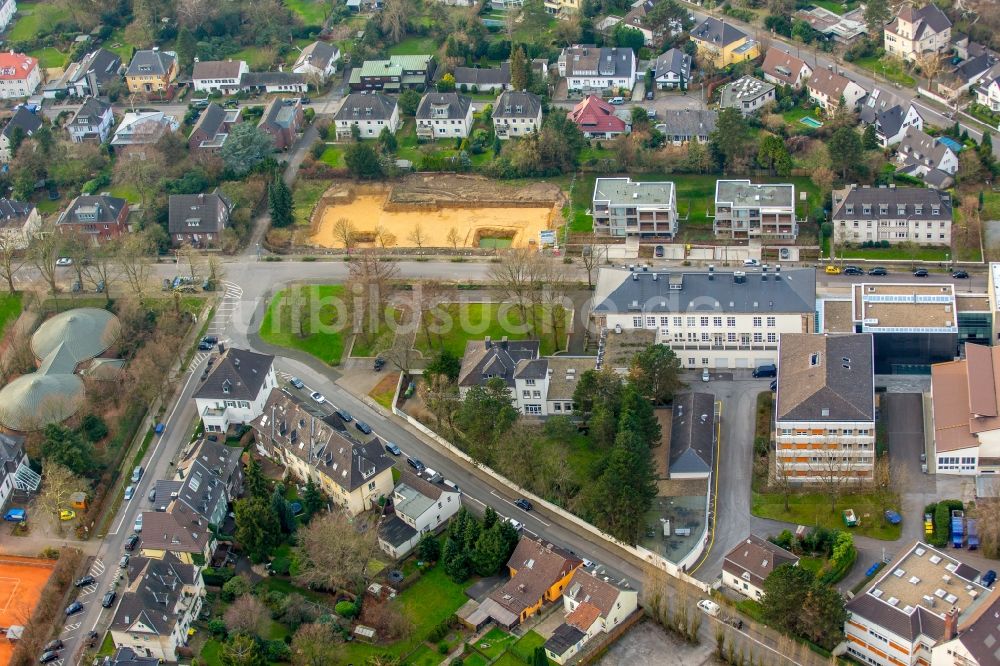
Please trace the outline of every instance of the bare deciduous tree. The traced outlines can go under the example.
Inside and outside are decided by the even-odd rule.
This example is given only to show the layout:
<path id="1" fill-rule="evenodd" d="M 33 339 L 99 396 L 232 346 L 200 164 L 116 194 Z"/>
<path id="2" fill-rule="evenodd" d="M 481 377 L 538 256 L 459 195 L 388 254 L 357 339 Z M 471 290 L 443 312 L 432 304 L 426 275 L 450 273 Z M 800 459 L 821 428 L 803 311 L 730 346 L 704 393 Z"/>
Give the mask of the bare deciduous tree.
<path id="1" fill-rule="evenodd" d="M 19 269 L 23 266 L 25 260 L 24 255 L 23 248 L 19 246 L 20 242 L 14 235 L 0 234 L 0 279 L 6 282 L 10 293 L 16 293 L 14 278 Z"/>
<path id="2" fill-rule="evenodd" d="M 95 290 L 103 290 L 108 304 L 111 300 L 110 291 L 113 283 L 117 280 L 120 274 L 120 265 L 118 261 L 119 248 L 121 243 L 120 238 L 111 241 L 107 241 L 91 251 L 88 264 L 83 267 L 83 276 Z"/>
<path id="3" fill-rule="evenodd" d="M 375 530 L 356 519 L 350 524 L 342 512 L 333 512 L 314 518 L 306 527 L 298 531 L 298 544 L 299 570 L 295 577 L 297 583 L 331 590 L 339 588 L 359 589 L 365 580 L 367 565 L 376 547 Z"/>
<path id="4" fill-rule="evenodd" d="M 393 246 L 397 243 L 396 235 L 391 232 L 383 225 L 377 225 L 374 231 L 376 240 L 382 249 L 386 249 Z"/>
<path id="5" fill-rule="evenodd" d="M 326 623 L 312 623 L 302 625 L 295 634 L 291 642 L 292 662 L 294 666 L 325 666 L 332 663 L 341 663 L 343 659 L 343 645 L 333 633 L 331 625 Z"/>
<path id="6" fill-rule="evenodd" d="M 446 239 L 448 243 L 452 245 L 453 249 L 457 249 L 458 244 L 462 241 L 461 236 L 455 227 L 451 227 L 448 232 Z"/>
<path id="7" fill-rule="evenodd" d="M 32 264 L 39 272 L 53 295 L 58 291 L 56 282 L 57 272 L 56 261 L 60 258 L 63 245 L 63 238 L 55 228 L 54 220 L 48 220 L 32 240 L 28 250 L 28 257 Z"/>
<path id="8" fill-rule="evenodd" d="M 131 292 L 141 302 L 148 285 L 150 270 L 151 257 L 154 247 L 154 243 L 148 234 L 139 232 L 126 235 L 118 247 L 117 257 L 121 273 L 125 278 Z"/>
<path id="9" fill-rule="evenodd" d="M 419 248 L 422 248 L 427 239 L 421 224 L 418 221 L 406 238 Z"/>
<path id="10" fill-rule="evenodd" d="M 523 322 L 528 322 L 528 308 L 531 292 L 535 284 L 535 277 L 537 273 L 537 264 L 541 260 L 536 251 L 528 248 L 518 248 L 508 250 L 502 255 L 500 263 L 491 264 L 489 272 L 490 282 L 503 300 L 515 303 Z"/>
<path id="11" fill-rule="evenodd" d="M 355 256 L 354 260 L 350 262 L 348 282 L 353 302 L 353 315 L 355 327 L 368 340 L 381 329 L 383 318 L 387 316 L 387 311 L 390 283 L 398 277 L 399 271 L 397 264 L 381 259 L 378 254 L 370 250 L 364 250 Z"/>
<path id="12" fill-rule="evenodd" d="M 72 494 L 87 490 L 87 482 L 60 464 L 47 462 L 43 466 L 43 480 L 41 490 L 37 500 L 39 506 L 45 514 L 51 517 L 58 523 L 58 512 L 70 505 L 70 498 Z"/>
<path id="13" fill-rule="evenodd" d="M 147 200 L 166 172 L 167 166 L 166 161 L 161 152 L 152 146 L 146 146 L 142 158 L 138 154 L 119 157 L 115 164 L 114 171 L 115 182 L 133 187 L 139 195 L 143 214 L 145 214 Z"/>
<path id="14" fill-rule="evenodd" d="M 604 246 L 595 244 L 596 236 L 591 233 L 581 251 L 581 262 L 587 273 L 588 287 L 589 291 L 593 289 L 593 273 L 601 264 L 605 255 Z"/>
<path id="15" fill-rule="evenodd" d="M 356 243 L 357 237 L 357 230 L 351 221 L 346 218 L 339 218 L 335 223 L 332 230 L 334 236 L 344 247 L 349 254 Z"/>
<path id="16" fill-rule="evenodd" d="M 398 43 L 406 33 L 409 15 L 410 17 L 412 10 L 411 3 L 407 0 L 388 0 L 385 4 L 381 14 L 381 23 L 383 30 L 393 43 Z"/>
<path id="17" fill-rule="evenodd" d="M 226 610 L 223 619 L 227 629 L 233 633 L 245 633 L 255 636 L 262 636 L 265 628 L 265 622 L 270 614 L 268 608 L 259 600 L 250 593 L 238 597 Z"/>

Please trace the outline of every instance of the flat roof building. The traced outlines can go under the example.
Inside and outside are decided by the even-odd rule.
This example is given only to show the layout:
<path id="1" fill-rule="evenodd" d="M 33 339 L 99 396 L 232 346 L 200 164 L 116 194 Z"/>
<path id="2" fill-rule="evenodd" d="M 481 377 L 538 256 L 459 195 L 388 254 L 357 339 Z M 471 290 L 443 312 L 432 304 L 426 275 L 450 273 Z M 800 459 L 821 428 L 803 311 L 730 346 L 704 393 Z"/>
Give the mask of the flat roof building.
<path id="1" fill-rule="evenodd" d="M 633 236 L 645 241 L 672 240 L 678 230 L 676 195 L 674 184 L 668 181 L 652 182 L 634 182 L 629 178 L 596 178 L 592 207 L 595 230 L 617 237 Z"/>
<path id="2" fill-rule="evenodd" d="M 755 184 L 747 180 L 720 180 L 716 181 L 714 232 L 718 238 L 746 239 L 766 236 L 773 239 L 793 239 L 797 236 L 798 228 L 795 216 L 795 186 L 791 184 Z"/>

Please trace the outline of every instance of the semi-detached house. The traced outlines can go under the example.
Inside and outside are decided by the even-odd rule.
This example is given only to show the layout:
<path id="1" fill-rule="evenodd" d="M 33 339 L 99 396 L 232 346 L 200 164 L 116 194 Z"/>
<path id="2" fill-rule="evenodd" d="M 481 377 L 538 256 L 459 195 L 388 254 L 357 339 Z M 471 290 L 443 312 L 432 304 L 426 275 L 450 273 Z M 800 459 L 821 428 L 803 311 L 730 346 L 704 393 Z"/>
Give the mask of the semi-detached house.
<path id="1" fill-rule="evenodd" d="M 270 392 L 277 384 L 273 366 L 274 356 L 231 347 L 219 356 L 194 395 L 197 410 L 207 432 L 226 433 L 231 425 L 247 424 L 262 414 Z"/>
<path id="2" fill-rule="evenodd" d="M 834 113 L 840 106 L 842 102 L 847 109 L 854 110 L 867 92 L 862 86 L 842 75 L 829 69 L 825 70 L 814 71 L 806 83 L 807 93 L 827 113 Z"/>
<path id="3" fill-rule="evenodd" d="M 415 115 L 417 137 L 432 140 L 444 138 L 466 138 L 472 129 L 473 118 L 472 98 L 453 92 L 449 93 L 426 93 L 421 100 Z"/>
<path id="4" fill-rule="evenodd" d="M 377 138 L 386 127 L 393 135 L 399 127 L 399 112 L 396 98 L 377 92 L 361 92 L 348 95 L 334 117 L 337 140 L 346 140 L 352 137 L 352 127 L 357 126 L 361 138 Z"/>
<path id="5" fill-rule="evenodd" d="M 542 107 L 540 98 L 532 93 L 528 92 L 506 90 L 499 95 L 494 106 L 492 119 L 496 136 L 502 140 L 519 137 L 540 131 L 542 121 Z"/>
<path id="6" fill-rule="evenodd" d="M 415 548 L 424 534 L 434 532 L 457 512 L 461 505 L 461 496 L 459 492 L 441 484 L 432 483 L 407 471 L 403 471 L 399 482 L 393 491 L 393 514 L 387 517 L 380 523 L 378 533 L 378 542 L 383 551 L 397 559 L 404 557 Z"/>
<path id="7" fill-rule="evenodd" d="M 916 106 L 891 94 L 880 88 L 874 88 L 862 101 L 860 105 L 860 121 L 866 125 L 874 125 L 877 140 L 882 147 L 886 147 L 900 143 L 908 127 L 923 128 L 923 119 Z"/>
<path id="8" fill-rule="evenodd" d="M 767 52 L 762 67 L 765 80 L 779 86 L 788 85 L 794 88 L 801 88 L 807 79 L 812 75 L 813 69 L 804 61 L 776 47 L 770 47 Z"/>
<path id="9" fill-rule="evenodd" d="M 563 595 L 565 621 L 553 633 L 544 645 L 548 658 L 559 664 L 564 664 L 578 654 L 586 643 L 601 633 L 608 634 L 623 623 L 638 608 L 638 592 L 630 587 L 626 581 L 613 581 L 598 575 L 594 568 L 588 572 L 580 568 L 575 570 Z"/>

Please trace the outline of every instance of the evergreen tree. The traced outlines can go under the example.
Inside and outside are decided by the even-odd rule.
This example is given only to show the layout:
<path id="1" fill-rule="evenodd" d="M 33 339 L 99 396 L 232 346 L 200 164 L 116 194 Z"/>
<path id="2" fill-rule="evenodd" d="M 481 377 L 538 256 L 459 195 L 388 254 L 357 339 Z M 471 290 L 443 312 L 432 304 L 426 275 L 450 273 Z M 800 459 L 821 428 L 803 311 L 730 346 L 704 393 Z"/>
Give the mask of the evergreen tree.
<path id="1" fill-rule="evenodd" d="M 454 382 L 458 379 L 461 367 L 461 359 L 447 348 L 442 348 L 425 368 L 425 375 L 444 375 L 449 381 Z"/>
<path id="2" fill-rule="evenodd" d="M 661 435 L 661 429 L 651 404 L 648 400 L 641 396 L 634 385 L 628 384 L 625 389 L 622 402 L 622 407 L 617 432 L 623 432 L 627 431 L 637 434 L 640 440 L 645 443 L 647 447 L 652 447 L 659 442 Z"/>
<path id="3" fill-rule="evenodd" d="M 236 540 L 241 544 L 244 550 L 254 562 L 261 562 L 271 555 L 272 550 L 281 542 L 281 526 L 278 518 L 268 501 L 258 496 L 237 501 L 235 505 Z"/>
<path id="4" fill-rule="evenodd" d="M 726 108 L 719 112 L 716 124 L 716 128 L 709 136 L 710 145 L 722 156 L 725 168 L 732 168 L 737 160 L 745 157 L 750 141 L 750 131 L 748 123 L 739 110 L 732 108 Z"/>
<path id="5" fill-rule="evenodd" d="M 251 457 L 249 462 L 245 469 L 243 486 L 248 497 L 252 497 L 263 498 L 268 496 L 267 483 L 264 477 L 260 463 L 256 458 Z"/>
<path id="6" fill-rule="evenodd" d="M 43 432 L 44 438 L 41 449 L 42 457 L 46 463 L 55 463 L 65 467 L 75 474 L 84 476 L 94 468 L 93 447 L 89 442 L 85 442 L 80 433 L 58 424 L 48 424 Z"/>
<path id="7" fill-rule="evenodd" d="M 446 574 L 456 583 L 464 582 L 469 577 L 471 567 L 468 554 L 464 547 L 453 539 L 449 538 L 445 543 L 442 554 Z"/>
<path id="8" fill-rule="evenodd" d="M 483 529 L 488 530 L 492 528 L 494 524 L 498 522 L 498 517 L 496 512 L 491 506 L 487 506 L 484 513 L 483 524 Z"/>
<path id="9" fill-rule="evenodd" d="M 418 543 L 417 552 L 420 559 L 426 562 L 435 562 L 441 557 L 441 546 L 439 541 L 433 534 L 428 532 L 423 535 Z"/>
<path id="10" fill-rule="evenodd" d="M 539 646 L 535 648 L 533 655 L 532 662 L 532 666 L 548 666 L 549 662 L 547 657 L 546 652 L 544 647 Z"/>
<path id="11" fill-rule="evenodd" d="M 511 74 L 511 89 L 515 91 L 522 91 L 527 90 L 530 84 L 530 65 L 524 51 L 523 47 L 519 45 L 511 54 L 510 70 Z"/>
<path id="12" fill-rule="evenodd" d="M 188 71 L 192 65 L 194 57 L 196 53 L 197 43 L 189 29 L 185 27 L 181 27 L 177 34 L 175 49 L 177 55 L 178 65 L 181 70 Z"/>
<path id="13" fill-rule="evenodd" d="M 624 430 L 618 433 L 614 446 L 606 461 L 604 471 L 591 488 L 586 503 L 594 524 L 626 543 L 637 544 L 640 531 L 644 523 L 644 517 L 657 493 L 654 467 L 647 443 L 643 441 L 640 433 Z"/>
<path id="14" fill-rule="evenodd" d="M 868 124 L 865 128 L 863 134 L 862 143 L 865 150 L 874 150 L 881 147 L 878 140 L 874 124 Z"/>
<path id="15" fill-rule="evenodd" d="M 846 179 L 848 172 L 860 163 L 863 150 L 861 140 L 856 131 L 851 127 L 841 127 L 835 131 L 827 143 L 827 148 L 831 164 L 835 170 L 841 173 L 842 178 Z"/>
<path id="16" fill-rule="evenodd" d="M 345 163 L 351 174 L 357 178 L 374 178 L 383 175 L 382 165 L 377 154 L 370 143 L 358 142 L 349 145 L 345 151 Z"/>
<path id="17" fill-rule="evenodd" d="M 478 539 L 472 552 L 472 565 L 478 575 L 482 576 L 491 576 L 497 573 L 504 565 L 508 558 L 507 546 L 499 524 L 495 523 L 489 530 L 483 530 Z"/>
<path id="18" fill-rule="evenodd" d="M 378 141 L 381 149 L 384 154 L 395 153 L 397 149 L 397 140 L 394 134 L 389 129 L 386 125 L 379 134 Z"/>
<path id="19" fill-rule="evenodd" d="M 303 497 L 303 507 L 307 521 L 322 510 L 326 503 L 325 499 L 321 491 L 312 478 L 310 477 L 307 482 Z"/>
<path id="20" fill-rule="evenodd" d="M 880 42 L 884 25 L 888 23 L 892 16 L 888 0 L 868 0 L 865 6 L 864 17 L 868 30 L 868 35 Z"/>
<path id="21" fill-rule="evenodd" d="M 271 497 L 271 509 L 277 518 L 282 532 L 289 534 L 295 531 L 296 525 L 296 521 L 290 506 L 284 495 L 285 487 L 279 483 L 275 487 Z"/>
<path id="22" fill-rule="evenodd" d="M 280 174 L 276 174 L 268 189 L 268 198 L 269 210 L 273 227 L 280 228 L 291 226 L 294 222 L 292 193 Z"/>
<path id="23" fill-rule="evenodd" d="M 647 347 L 635 355 L 630 364 L 629 377 L 631 382 L 642 396 L 656 404 L 663 404 L 671 400 L 676 392 L 683 388 L 684 384 L 680 377 L 681 369 L 681 362 L 672 349 L 662 344 L 655 344 Z M 781 145 L 781 150 L 784 151 L 784 145 L 778 140 Z"/>
<path id="24" fill-rule="evenodd" d="M 809 589 L 798 617 L 798 632 L 815 643 L 830 650 L 843 639 L 843 628 L 847 615 L 843 596 L 832 586 L 817 583 Z"/>
<path id="25" fill-rule="evenodd" d="M 811 571 L 789 564 L 785 564 L 776 568 L 764 581 L 764 596 L 761 602 L 764 621 L 781 631 L 796 632 L 798 619 L 808 593 L 813 583 L 814 576 Z"/>

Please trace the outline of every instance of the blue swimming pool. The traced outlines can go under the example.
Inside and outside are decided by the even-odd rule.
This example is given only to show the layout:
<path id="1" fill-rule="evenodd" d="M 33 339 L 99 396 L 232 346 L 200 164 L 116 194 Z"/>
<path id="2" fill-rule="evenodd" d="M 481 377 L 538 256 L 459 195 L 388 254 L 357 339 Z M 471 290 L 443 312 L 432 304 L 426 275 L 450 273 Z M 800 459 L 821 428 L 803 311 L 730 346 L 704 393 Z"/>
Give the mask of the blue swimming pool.
<path id="1" fill-rule="evenodd" d="M 807 116 L 800 119 L 801 123 L 813 128 L 818 128 L 823 126 L 822 122 L 810 116 Z"/>

